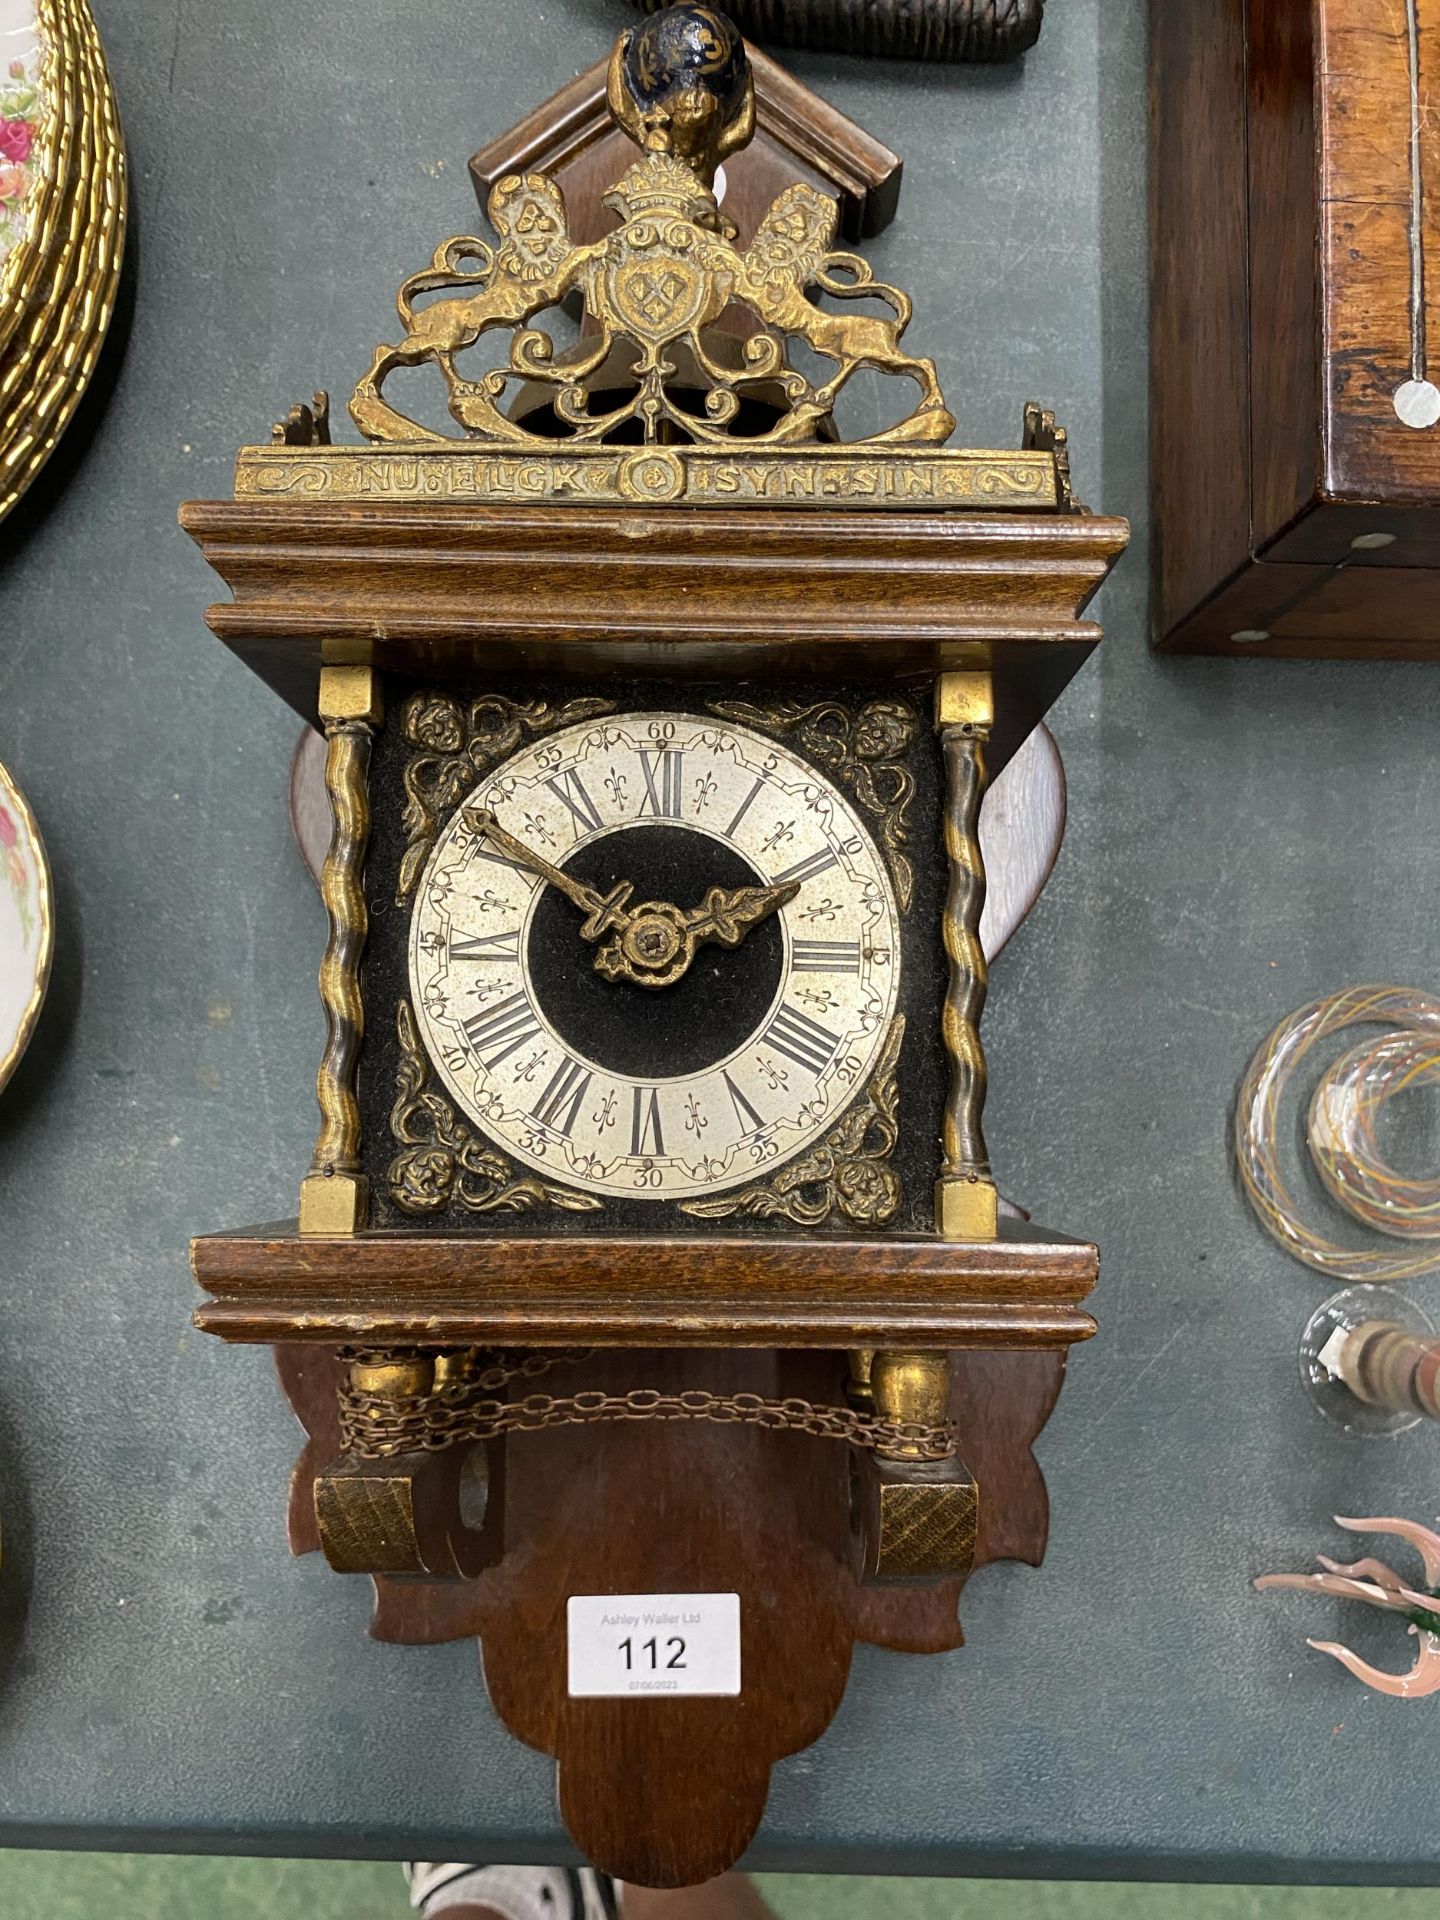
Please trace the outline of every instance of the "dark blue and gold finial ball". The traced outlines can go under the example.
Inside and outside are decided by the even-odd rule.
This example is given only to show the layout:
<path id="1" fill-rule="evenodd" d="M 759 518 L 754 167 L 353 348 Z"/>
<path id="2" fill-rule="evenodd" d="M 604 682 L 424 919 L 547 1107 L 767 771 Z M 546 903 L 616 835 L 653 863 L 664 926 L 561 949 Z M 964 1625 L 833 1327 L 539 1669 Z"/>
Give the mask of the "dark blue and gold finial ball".
<path id="1" fill-rule="evenodd" d="M 627 36 L 624 73 L 630 91 L 643 108 L 663 107 L 677 93 L 699 87 L 712 96 L 722 114 L 740 103 L 749 69 L 742 38 L 730 20 L 709 6 L 680 3 L 652 15 Z"/>

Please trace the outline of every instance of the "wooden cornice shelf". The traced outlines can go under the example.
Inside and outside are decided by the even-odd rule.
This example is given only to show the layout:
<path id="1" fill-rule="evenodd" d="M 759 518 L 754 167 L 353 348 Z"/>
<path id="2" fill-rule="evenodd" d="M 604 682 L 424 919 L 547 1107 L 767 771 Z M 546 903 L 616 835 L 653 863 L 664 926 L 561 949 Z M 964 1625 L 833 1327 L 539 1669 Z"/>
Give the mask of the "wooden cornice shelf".
<path id="1" fill-rule="evenodd" d="M 462 682 L 537 673 L 894 681 L 896 674 L 989 668 L 999 684 L 992 775 L 1039 721 L 1098 643 L 1101 629 L 1079 617 L 1129 538 L 1126 521 L 1078 513 L 864 513 L 816 509 L 391 503 L 382 505 L 246 498 L 186 504 L 180 518 L 235 597 L 206 611 L 210 628 L 302 715 L 313 721 L 320 666 L 358 663 L 420 678 Z"/>
<path id="2" fill-rule="evenodd" d="M 343 1238 L 300 1237 L 293 1222 L 197 1238 L 190 1247 L 195 1278 L 212 1297 L 194 1316 L 199 1328 L 235 1340 L 547 1346 L 829 1348 L 859 1345 L 1060 1348 L 1091 1336 L 1096 1324 L 1079 1307 L 1099 1275 L 1096 1247 L 1031 1225 L 1006 1221 L 997 1241 L 957 1243 L 932 1238 L 849 1240 L 818 1235 L 670 1240 L 662 1263 L 654 1258 L 658 1242 L 634 1236 L 559 1237 L 418 1235 L 384 1231 Z"/>

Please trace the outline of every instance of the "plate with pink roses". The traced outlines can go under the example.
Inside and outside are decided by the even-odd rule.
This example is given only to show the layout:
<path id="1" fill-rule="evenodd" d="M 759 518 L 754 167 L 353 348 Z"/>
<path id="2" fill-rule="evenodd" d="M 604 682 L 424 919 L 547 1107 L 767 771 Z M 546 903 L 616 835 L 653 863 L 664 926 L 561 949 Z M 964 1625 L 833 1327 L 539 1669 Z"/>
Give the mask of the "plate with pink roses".
<path id="1" fill-rule="evenodd" d="M 0 0 L 0 519 L 13 506 L 53 450 L 91 378 L 113 309 L 123 247 L 126 207 L 125 159 L 115 100 L 88 0 Z"/>
<path id="2" fill-rule="evenodd" d="M 32 229 L 38 195 L 35 190 L 46 154 L 44 138 L 49 128 L 42 83 L 45 77 L 40 36 L 27 0 L 0 0 L 0 134 L 0 264 L 6 263 L 22 248 Z"/>
<path id="3" fill-rule="evenodd" d="M 52 884 L 44 846 L 31 808 L 4 765 L 0 763 L 0 1088 L 4 1087 L 25 1050 L 38 1019 L 49 976 L 54 934 Z"/>

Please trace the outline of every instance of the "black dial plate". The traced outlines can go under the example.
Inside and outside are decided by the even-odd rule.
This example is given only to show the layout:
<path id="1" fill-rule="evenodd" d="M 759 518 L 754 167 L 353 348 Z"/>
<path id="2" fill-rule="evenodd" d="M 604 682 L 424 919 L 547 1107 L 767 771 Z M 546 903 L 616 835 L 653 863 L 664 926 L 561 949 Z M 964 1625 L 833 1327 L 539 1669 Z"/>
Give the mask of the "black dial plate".
<path id="1" fill-rule="evenodd" d="M 408 1001 L 409 900 L 397 901 L 397 883 L 407 844 L 405 773 L 417 753 L 398 722 L 414 683 L 388 681 L 387 720 L 375 743 L 371 774 L 372 838 L 365 876 L 370 928 L 362 979 L 366 1021 L 360 1068 L 364 1169 L 370 1182 L 372 1225 L 414 1231 L 554 1235 L 620 1231 L 712 1234 L 718 1227 L 686 1215 L 675 1205 L 607 1196 L 602 1211 L 473 1212 L 453 1203 L 423 1215 L 400 1210 L 390 1197 L 387 1174 L 398 1149 L 390 1127 L 402 1057 L 396 1026 L 397 1007 Z M 761 924 L 734 950 L 702 947 L 690 976 L 659 992 L 606 981 L 591 968 L 594 949 L 578 937 L 580 913 L 553 893 L 536 902 L 526 953 L 549 1019 L 587 1055 L 600 1049 L 622 1071 L 645 1073 L 667 1060 L 673 1073 L 721 1056 L 768 1008 L 780 967 L 778 930 Z M 899 1066 L 899 1140 L 892 1159 L 905 1193 L 902 1210 L 879 1231 L 900 1234 L 930 1231 L 941 1118 L 948 1071 L 939 1033 L 946 970 L 940 932 L 945 880 L 940 804 L 942 770 L 935 736 L 923 725 L 904 762 L 916 785 L 907 820 L 914 895 L 901 917 L 903 966 L 900 1008 L 907 1022 Z M 704 835 L 647 822 L 576 850 L 574 872 L 591 885 L 632 880 L 636 895 L 698 905 L 707 887 L 760 885 L 761 879 L 737 853 Z M 609 681 L 519 682 L 447 689 L 462 704 L 502 691 L 509 701 L 549 703 L 557 708 L 579 698 L 604 698 L 618 712 L 682 710 L 704 716 L 711 700 L 743 698 L 758 704 L 837 702 L 854 712 L 878 697 L 905 699 L 923 716 L 932 687 L 741 686 Z M 798 1230 L 787 1218 L 741 1215 L 720 1223 L 724 1233 L 785 1234 Z M 804 751 L 792 733 L 785 742 L 792 751 Z M 832 777 L 818 757 L 816 773 Z"/>
<path id="2" fill-rule="evenodd" d="M 730 1053 L 765 1022 L 781 980 L 784 942 L 774 918 L 753 927 L 737 949 L 703 946 L 685 977 L 660 990 L 605 979 L 593 966 L 594 947 L 580 939 L 581 911 L 552 888 L 542 892 L 530 923 L 526 957 L 537 1001 L 559 1034 L 577 1055 L 628 1077 L 659 1079 L 695 1072 Z M 561 865 L 564 872 L 603 893 L 623 879 L 634 884 L 633 905 L 652 900 L 672 901 L 683 909 L 699 905 L 707 888 L 762 887 L 767 879 L 733 850 L 709 836 L 681 826 L 646 824 L 617 831 L 584 846 Z"/>

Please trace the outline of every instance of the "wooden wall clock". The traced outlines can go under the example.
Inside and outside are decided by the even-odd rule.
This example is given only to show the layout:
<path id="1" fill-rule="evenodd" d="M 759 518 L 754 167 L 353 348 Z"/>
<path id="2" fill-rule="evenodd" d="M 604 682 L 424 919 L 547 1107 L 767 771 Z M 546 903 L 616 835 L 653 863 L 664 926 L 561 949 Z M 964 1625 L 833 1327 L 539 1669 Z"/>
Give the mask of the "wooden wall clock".
<path id="1" fill-rule="evenodd" d="M 1152 503 L 1155 526 L 1154 637 L 1164 649 L 1216 653 L 1369 658 L 1440 658 L 1440 367 L 1436 305 L 1440 275 L 1440 131 L 1428 106 L 1440 81 L 1440 0 L 1198 0 L 1183 6 L 1152 0 Z"/>
<path id="2" fill-rule="evenodd" d="M 320 1134 L 295 1221 L 195 1241 L 201 1326 L 228 1339 L 270 1342 L 310 1438 L 291 1492 L 291 1542 L 376 1579 L 382 1639 L 480 1638 L 491 1701 L 512 1732 L 557 1757 L 561 1814 L 589 1857 L 631 1881 L 683 1885 L 729 1866 L 758 1825 L 773 1762 L 816 1739 L 838 1706 L 856 1639 L 919 1652 L 960 1645 L 955 1600 L 975 1565 L 1043 1553 L 1047 1505 L 1031 1447 L 1058 1393 L 1068 1344 L 1088 1336 L 1096 1249 L 1002 1211 L 984 1145 L 981 793 L 1100 638 L 1080 614 L 1125 544 L 1126 527 L 1074 504 L 1063 432 L 1032 406 L 1020 451 L 958 450 L 934 366 L 904 343 L 910 302 L 835 244 L 837 201 L 805 181 L 788 185 L 743 243 L 713 193 L 715 170 L 752 132 L 755 90 L 741 37 L 710 8 L 683 6 L 624 32 L 607 71 L 609 107 L 632 143 L 591 241 L 547 174 L 502 176 L 488 195 L 494 239 L 448 239 L 400 292 L 400 322 L 350 399 L 363 444 L 332 445 L 323 395 L 240 456 L 233 500 L 187 505 L 181 517 L 235 595 L 207 616 L 216 633 L 326 735 L 330 806 Z M 890 426 L 846 439 L 847 384 L 864 369 L 896 396 Z"/>

